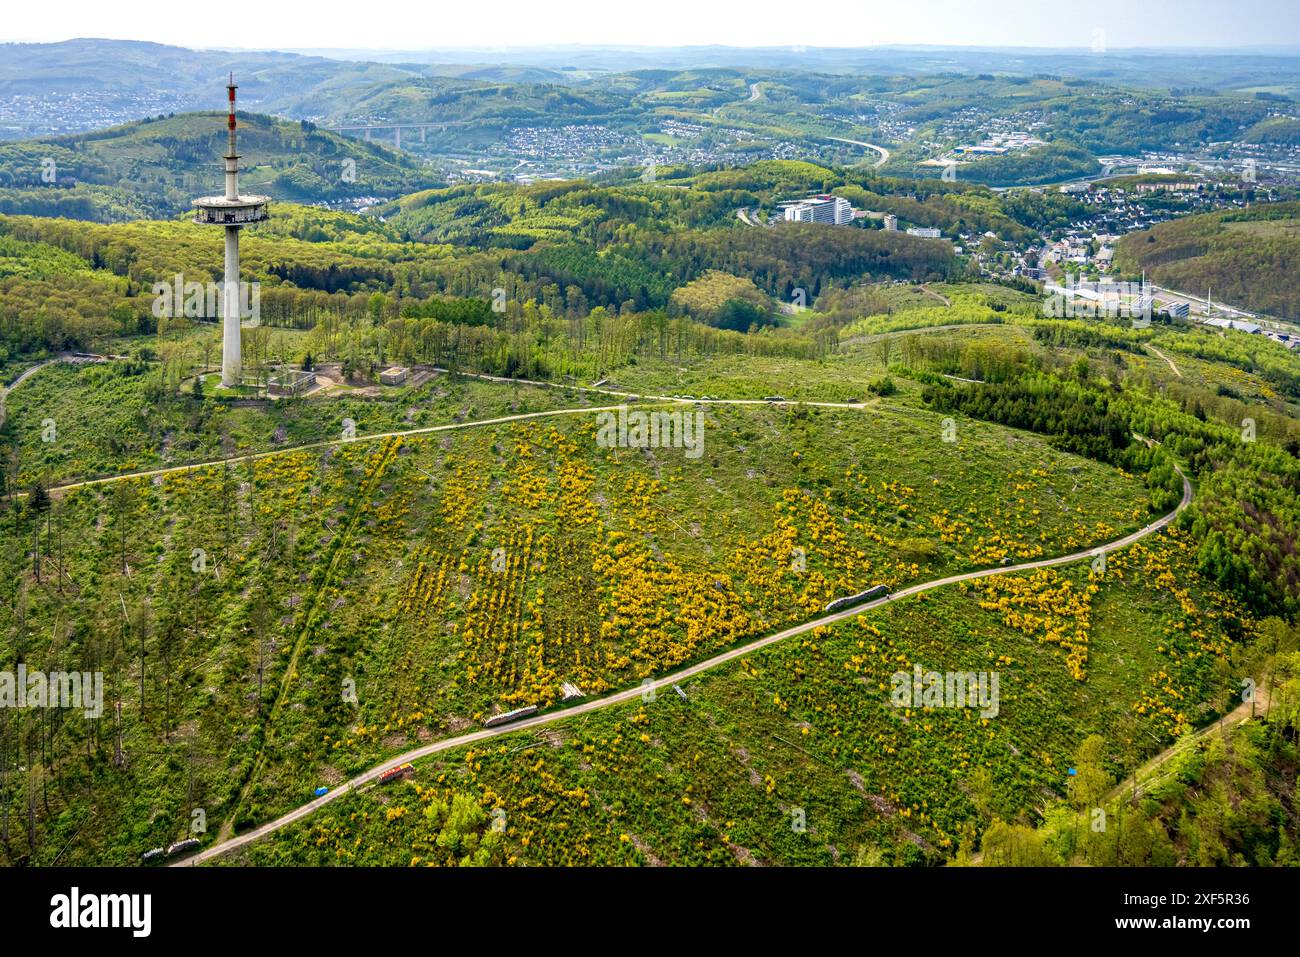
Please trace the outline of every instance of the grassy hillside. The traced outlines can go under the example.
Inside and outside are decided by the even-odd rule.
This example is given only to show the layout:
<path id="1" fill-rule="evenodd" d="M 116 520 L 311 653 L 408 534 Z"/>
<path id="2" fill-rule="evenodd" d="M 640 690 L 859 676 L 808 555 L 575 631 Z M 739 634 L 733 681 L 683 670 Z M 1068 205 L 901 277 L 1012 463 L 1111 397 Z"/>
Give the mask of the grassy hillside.
<path id="1" fill-rule="evenodd" d="M 1268 685 L 1250 702 L 1239 705 L 1231 721 L 1189 735 L 1118 785 L 1100 756 L 1105 743 L 1097 739 L 1085 742 L 1075 760 L 1079 774 L 1066 799 L 1048 809 L 1042 826 L 1036 829 L 995 820 L 984 836 L 980 857 L 970 861 L 988 866 L 1031 866 L 1086 865 L 1235 867 L 1296 866 L 1300 861 L 1300 830 L 1295 788 L 1300 767 L 1295 741 L 1300 701 L 1300 655 L 1296 651 L 1298 631 L 1275 619 L 1264 624 Z"/>
<path id="2" fill-rule="evenodd" d="M 762 652 L 683 684 L 684 698 L 672 693 L 421 761 L 411 781 L 346 797 L 316 816 L 230 857 L 231 864 L 455 864 L 466 858 L 496 864 L 751 865 L 935 865 L 976 844 L 982 813 L 1030 814 L 1046 794 L 1064 794 L 1077 740 L 1100 732 L 1117 761 L 1149 751 L 1153 736 L 1166 737 L 1166 715 L 1214 687 L 1213 666 L 1231 649 L 1231 614 L 1214 591 L 1188 575 L 1177 535 L 1117 557 L 1113 574 L 1091 580 L 1085 571 L 1010 579 L 1007 587 L 936 593 Z M 1001 707 L 993 719 L 950 708 L 899 709 L 890 706 L 891 675 L 916 665 L 937 670 L 996 668 L 1001 676 Z M 1050 634 L 1057 621 L 1079 628 L 1091 647 L 1088 681 L 1073 681 Z M 1158 637 L 1181 628 L 1197 629 L 1216 650 L 1192 663 Z M 456 823 L 448 820 L 445 804 L 468 805 Z M 1024 623 L 1042 615 L 1045 627 Z"/>
<path id="3" fill-rule="evenodd" d="M 725 178 L 685 191 L 652 184 L 609 188 L 581 182 L 470 186 L 420 191 L 384 207 L 382 219 L 276 204 L 271 222 L 245 231 L 242 249 L 245 276 L 262 283 L 262 313 L 269 324 L 308 328 L 322 311 L 357 313 L 374 309 L 376 318 L 434 318 L 448 296 L 486 304 L 502 289 L 504 321 L 522 316 L 530 299 L 550 317 L 583 318 L 599 305 L 608 313 L 657 313 L 644 321 L 662 322 L 673 291 L 711 270 L 749 274 L 764 293 L 788 304 L 796 288 L 810 301 L 828 286 L 887 276 L 920 281 L 953 277 L 962 270 L 949 243 L 878 230 L 793 224 L 754 232 L 734 217 L 737 206 L 780 194 L 769 184 L 762 194 L 729 187 Z M 42 313 L 45 298 L 21 277 L 0 290 L 14 351 L 30 349 L 38 333 L 49 348 L 88 347 L 97 336 L 154 327 L 152 286 L 182 273 L 201 282 L 218 278 L 221 235 L 186 222 L 147 221 L 100 225 L 58 219 L 0 216 L 0 233 L 23 242 L 53 246 L 81 257 L 88 268 L 131 280 L 89 325 Z M 775 163 L 757 173 L 783 185 L 814 175 L 836 182 L 842 174 L 807 164 Z M 971 211 L 971 219 L 996 218 L 1013 230 L 1024 228 L 995 212 Z M 762 316 L 742 316 L 728 323 L 742 331 Z M 713 308 L 701 308 L 695 318 L 716 319 Z M 530 351 L 525 364 L 533 368 L 541 357 Z"/>
<path id="4" fill-rule="evenodd" d="M 1068 178 L 1079 178 L 1099 173 L 1102 169 L 1092 154 L 1082 148 L 1059 142 L 1028 150 L 1022 153 L 990 158 L 964 164 L 958 169 L 961 178 L 992 186 L 1059 182 Z"/>
<path id="5" fill-rule="evenodd" d="M 1255 357 L 1209 354 L 1177 329 L 1131 330 L 1033 320 L 1026 296 L 994 288 L 943 286 L 878 294 L 884 333 L 864 323 L 841 352 L 816 359 L 762 353 L 770 334 L 741 335 L 734 351 L 665 347 L 677 333 L 594 316 L 579 325 L 520 315 L 512 341 L 540 332 L 594 354 L 637 327 L 650 332 L 610 371 L 622 389 L 866 402 L 862 409 L 707 406 L 701 458 L 673 449 L 608 449 L 595 442 L 594 394 L 462 381 L 450 375 L 369 398 L 348 388 L 301 402 L 236 407 L 196 397 L 179 381 L 192 329 L 167 332 L 157 362 L 45 368 L 8 397 L 6 432 L 24 481 L 234 455 L 224 464 L 57 494 L 47 511 L 20 505 L 0 512 L 0 534 L 21 546 L 5 550 L 9 646 L 32 667 L 66 661 L 104 669 L 109 700 L 123 700 L 123 760 L 114 761 L 115 727 L 69 719 L 48 730 L 57 759 L 0 781 L 5 814 L 25 821 L 29 796 L 48 784 L 50 809 L 36 806 L 34 835 L 15 827 L 0 851 L 12 860 L 125 862 L 183 835 L 197 808 L 215 834 L 272 818 L 392 754 L 473 726 L 499 708 L 556 703 L 565 680 L 592 696 L 814 615 L 831 597 L 880 581 L 897 586 L 963 569 L 1059 554 L 1117 537 L 1171 506 L 1167 458 L 1130 437 L 1137 430 L 1184 456 L 1202 491 L 1185 526 L 1092 569 L 1086 564 L 942 591 L 771 649 L 685 684 L 686 702 L 673 694 L 422 763 L 411 783 L 356 796 L 248 851 L 254 862 L 778 863 L 941 862 L 976 846 L 989 817 L 1033 819 L 1045 796 L 1066 794 L 1066 768 L 1084 737 L 1105 734 L 1107 762 L 1118 773 L 1223 709 L 1257 631 L 1248 600 L 1291 601 L 1294 464 L 1287 466 L 1256 379 L 1241 373 L 1236 400 L 1189 381 L 1174 392 L 1172 370 L 1142 353 L 1148 339 L 1180 361 L 1231 370 Z M 913 666 L 999 670 L 1003 698 L 995 720 L 949 710 L 898 712 L 883 697 L 893 671 Z M 447 431 L 297 449 L 294 443 L 337 439 L 346 416 L 365 434 L 445 424 Z M 321 359 L 377 344 L 334 329 L 335 345 L 318 329 L 300 333 Z M 1230 446 L 1235 401 L 1261 417 L 1258 444 Z M 562 408 L 576 411 L 542 420 L 475 426 L 476 420 Z M 14 749 L 33 729 L 23 716 L 0 727 L 0 747 Z M 46 418 L 58 424 L 57 442 L 37 441 Z M 965 326 L 935 333 L 942 312 Z M 945 373 L 985 383 L 943 385 Z M 952 416 L 958 441 L 939 440 Z"/>
<path id="6" fill-rule="evenodd" d="M 1272 341 L 1160 319 L 1151 326 L 1043 319 L 1039 296 L 972 278 L 950 243 L 855 225 L 748 225 L 735 214 L 824 189 L 953 235 L 980 229 L 1018 237 L 1072 211 L 1065 197 L 1001 196 L 979 185 L 901 181 L 868 169 L 776 160 L 739 169 L 667 170 L 653 182 L 462 185 L 415 190 L 367 217 L 278 202 L 273 220 L 243 235 L 244 275 L 261 283 L 262 325 L 243 331 L 248 377 L 261 380 L 275 367 L 311 367 L 323 382 L 308 398 L 272 401 L 219 392 L 210 375 L 219 333 L 210 316 L 162 317 L 152 309 L 156 280 L 216 278 L 221 236 L 179 218 L 106 224 L 0 215 L 0 358 L 7 383 L 60 349 L 92 347 L 121 359 L 43 365 L 5 395 L 0 452 L 0 655 L 14 667 L 102 671 L 108 710 L 99 722 L 54 709 L 0 713 L 0 861 L 124 864 L 185 835 L 201 810 L 206 844 L 279 815 L 391 756 L 474 728 L 502 709 L 559 706 L 568 682 L 589 699 L 816 617 L 833 598 L 879 583 L 896 589 L 973 568 L 1005 571 L 962 587 L 943 587 L 711 669 L 674 692 L 422 761 L 410 782 L 357 794 L 247 852 L 249 860 L 279 863 L 935 863 L 963 859 L 999 821 L 1033 825 L 1070 789 L 1068 768 L 1092 735 L 1113 778 L 1229 709 L 1244 677 L 1261 678 L 1262 618 L 1300 615 L 1300 358 Z M 1003 683 L 999 714 L 889 704 L 892 674 L 914 667 L 998 672 Z M 598 432 L 597 409 L 619 404 L 700 417 L 703 446 L 612 447 Z M 1247 240 L 1288 251 L 1295 205 L 1199 219 L 1183 246 L 1224 253 Z M 179 117 L 66 146 L 88 163 L 159 173 L 182 142 L 157 133 Z M 1132 548 L 1049 570 L 1012 572 L 1006 566 L 1110 543 L 1180 504 L 1185 473 L 1196 493 L 1177 524 Z M 288 159 L 304 143 L 350 147 L 298 125 L 267 121 L 262 135 Z M 700 70 L 672 91 L 695 99 L 733 79 Z M 250 177 L 291 186 L 295 167 L 250 161 Z M 380 386 L 376 372 L 396 363 L 415 369 L 409 386 Z M 775 100 L 813 93 L 792 82 L 762 88 Z"/>
<path id="7" fill-rule="evenodd" d="M 295 805 L 317 784 L 334 782 L 397 748 L 480 721 L 498 707 L 554 703 L 564 680 L 596 694 L 811 615 L 834 596 L 880 580 L 898 584 L 1011 556 L 1036 556 L 1074 549 L 1135 526 L 1147 513 L 1145 488 L 1114 469 L 1058 452 L 1040 438 L 972 427 L 960 448 L 932 440 L 942 424 L 935 413 L 883 406 L 864 411 L 720 407 L 705 413 L 704 454 L 697 462 L 678 451 L 599 448 L 591 413 L 302 451 L 70 492 L 52 507 L 65 544 L 43 543 L 42 577 L 10 576 L 24 596 L 21 653 L 33 668 L 70 654 L 108 670 L 109 695 L 126 697 L 125 766 L 103 770 L 75 760 L 44 773 L 58 778 L 53 817 L 41 814 L 36 848 L 9 844 L 10 859 L 42 860 L 64 844 L 62 811 L 93 775 L 95 818 L 75 852 L 122 863 L 175 836 L 194 806 L 205 807 L 210 823 L 258 821 Z M 270 448 L 314 431 L 329 436 L 351 407 L 330 401 L 225 413 L 189 399 L 151 398 L 131 390 L 129 371 L 78 370 L 88 394 L 64 381 L 54 394 L 119 409 L 127 422 L 151 401 L 170 407 L 166 431 L 143 438 L 172 460 L 223 447 L 239 454 L 249 432 Z M 471 387 L 442 378 L 364 413 L 358 432 L 430 421 L 451 424 L 545 408 L 557 399 L 526 389 Z M 118 620 L 93 610 L 125 599 L 133 640 L 145 642 L 145 698 L 140 698 Z M 11 397 L 13 428 L 27 435 L 34 414 L 67 421 L 70 411 L 20 390 Z M 32 531 L 29 512 L 7 511 L 3 535 L 16 541 Z M 359 712 L 332 693 L 346 678 L 357 685 Z M 93 428 L 104 441 L 134 440 L 106 421 Z M 82 733 L 79 718 L 60 729 L 72 747 Z M 1022 487 L 1015 502 L 1001 494 L 1008 474 Z M 208 556 L 207 574 L 193 573 L 194 548 Z M 70 433 L 70 454 L 94 448 Z M 806 553 L 806 567 L 789 564 L 794 548 Z M 10 549 L 7 560 L 24 564 L 22 549 Z"/>

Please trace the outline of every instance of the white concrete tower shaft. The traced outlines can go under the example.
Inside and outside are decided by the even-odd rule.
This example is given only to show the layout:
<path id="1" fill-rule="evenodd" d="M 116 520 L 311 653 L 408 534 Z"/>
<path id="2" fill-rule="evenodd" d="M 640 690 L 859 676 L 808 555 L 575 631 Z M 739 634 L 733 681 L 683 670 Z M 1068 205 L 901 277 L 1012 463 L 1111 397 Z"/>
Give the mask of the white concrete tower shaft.
<path id="1" fill-rule="evenodd" d="M 223 303 L 223 329 L 222 384 L 227 387 L 237 386 L 241 382 L 242 368 L 239 280 L 240 273 L 239 256 L 239 226 L 225 226 Z"/>
<path id="2" fill-rule="evenodd" d="M 240 226 L 227 224 L 225 231 L 223 305 L 223 334 L 222 385 L 231 388 L 239 386 L 242 375 L 241 326 L 239 289 L 240 275 L 239 240 Z M 225 158 L 225 198 L 230 202 L 238 201 L 238 156 L 236 142 L 236 86 L 231 75 L 228 90 L 229 113 L 228 118 L 228 150 Z"/>

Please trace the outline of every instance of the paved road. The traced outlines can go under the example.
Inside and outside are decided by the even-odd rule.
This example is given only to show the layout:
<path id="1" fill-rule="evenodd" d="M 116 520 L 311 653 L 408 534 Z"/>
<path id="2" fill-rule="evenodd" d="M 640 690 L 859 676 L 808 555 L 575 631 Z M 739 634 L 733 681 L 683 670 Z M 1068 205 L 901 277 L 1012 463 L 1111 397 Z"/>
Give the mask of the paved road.
<path id="1" fill-rule="evenodd" d="M 873 165 L 874 168 L 878 168 L 884 165 L 889 159 L 891 154 L 889 150 L 882 146 L 861 141 L 837 137 L 826 137 L 830 140 L 857 146 L 877 152 L 880 158 Z"/>
<path id="2" fill-rule="evenodd" d="M 34 374 L 47 366 L 64 360 L 60 357 L 43 361 L 26 369 L 18 376 L 14 380 L 8 388 L 4 390 L 4 394 L 14 391 L 25 381 Z"/>
<path id="3" fill-rule="evenodd" d="M 6 420 L 5 401 L 8 395 L 14 391 L 29 378 L 42 369 L 50 365 L 61 362 L 78 362 L 102 360 L 103 357 L 96 356 L 92 357 L 86 353 L 84 358 L 70 353 L 63 353 L 55 357 L 38 363 L 26 369 L 16 377 L 7 388 L 0 384 L 0 425 Z"/>
<path id="4" fill-rule="evenodd" d="M 532 728 L 542 727 L 586 713 L 642 699 L 652 687 L 656 694 L 699 674 L 795 636 L 837 623 L 905 598 L 956 583 L 997 575 L 1017 573 L 1071 563 L 1124 548 L 1165 528 L 1190 504 L 1193 494 L 1191 483 L 1179 469 L 1183 482 L 1183 498 L 1173 511 L 1148 525 L 1114 542 L 1063 556 L 1014 565 L 972 571 L 913 585 L 868 603 L 823 616 L 750 642 L 641 685 L 565 708 L 502 726 L 486 728 L 432 743 L 396 756 L 353 778 L 328 793 L 268 823 L 170 865 L 189 866 L 206 862 L 275 832 L 309 816 L 319 809 L 375 780 L 387 770 L 442 752 Z"/>
<path id="5" fill-rule="evenodd" d="M 625 398 L 631 400 L 672 402 L 682 404 L 759 405 L 796 405 L 814 407 L 862 409 L 865 403 L 853 403 L 806 400 L 781 400 L 773 402 L 767 399 L 703 398 L 691 396 L 650 394 L 612 388 L 603 388 L 598 385 L 586 386 L 565 385 L 540 380 L 518 379 L 480 374 L 460 373 L 464 377 L 504 384 L 523 384 L 547 388 L 591 393 Z M 446 369 L 431 367 L 434 372 L 447 373 Z M 578 409 L 570 411 L 585 411 Z"/>
<path id="6" fill-rule="evenodd" d="M 41 369 L 60 360 L 52 359 L 37 364 L 23 371 L 7 389 L 0 383 L 0 425 L 3 425 L 7 418 L 6 401 L 9 394 L 16 389 L 29 377 Z"/>
<path id="7" fill-rule="evenodd" d="M 525 413 L 488 419 L 361 435 L 348 439 L 343 437 L 193 463 L 125 473 L 52 485 L 47 490 L 52 493 L 134 479 L 148 478 L 212 467 L 224 464 L 252 461 L 293 452 L 321 449 L 339 445 L 369 442 L 383 439 L 427 434 L 552 416 L 617 410 L 619 406 L 571 408 Z"/>
<path id="8" fill-rule="evenodd" d="M 827 615 L 742 645 L 660 678 L 645 686 L 639 686 L 504 726 L 483 729 L 433 743 L 398 756 L 354 778 L 325 795 L 273 821 L 171 865 L 186 866 L 204 862 L 296 822 L 343 795 L 375 780 L 385 771 L 409 761 L 520 730 L 546 725 L 572 716 L 633 701 L 653 687 L 657 691 L 788 638 L 831 625 L 898 600 L 959 582 L 1065 564 L 1094 556 L 1100 551 L 1119 550 L 1166 527 L 1192 500 L 1192 486 L 1183 475 L 1184 493 L 1179 505 L 1168 515 L 1117 541 L 1064 556 L 1016 565 L 973 571 L 914 585 L 874 601 Z M 473 421 L 370 434 L 349 439 L 340 438 L 197 463 L 166 467 L 51 486 L 53 492 L 136 478 L 145 478 L 292 452 L 381 439 L 441 432 L 552 416 L 616 411 L 620 406 L 597 406 L 539 411 Z M 653 395 L 596 387 L 565 386 L 534 380 L 525 380 L 471 373 L 466 377 L 507 384 L 522 384 L 632 399 L 682 404 L 774 405 L 864 409 L 867 403 L 849 403 L 753 399 L 698 399 L 690 397 Z"/>

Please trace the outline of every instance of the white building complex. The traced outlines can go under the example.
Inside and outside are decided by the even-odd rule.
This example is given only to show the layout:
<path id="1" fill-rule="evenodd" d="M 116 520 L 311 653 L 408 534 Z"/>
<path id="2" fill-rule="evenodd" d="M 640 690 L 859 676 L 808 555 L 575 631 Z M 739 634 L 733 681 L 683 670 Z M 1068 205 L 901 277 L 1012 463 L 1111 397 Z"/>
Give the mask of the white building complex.
<path id="1" fill-rule="evenodd" d="M 853 207 L 848 201 L 840 197 L 829 195 L 818 195 L 804 200 L 784 205 L 784 220 L 790 222 L 808 222 L 839 225 L 851 223 L 854 217 Z"/>

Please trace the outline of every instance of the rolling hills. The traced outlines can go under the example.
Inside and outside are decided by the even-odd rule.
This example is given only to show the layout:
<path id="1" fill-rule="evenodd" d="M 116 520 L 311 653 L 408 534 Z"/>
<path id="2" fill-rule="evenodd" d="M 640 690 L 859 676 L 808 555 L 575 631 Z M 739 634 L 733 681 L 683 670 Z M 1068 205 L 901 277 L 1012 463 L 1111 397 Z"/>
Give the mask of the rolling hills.
<path id="1" fill-rule="evenodd" d="M 170 217 L 186 211 L 194 197 L 219 190 L 221 179 L 220 157 L 225 149 L 224 116 L 216 113 L 189 113 L 144 120 L 100 131 L 48 139 L 0 144 L 0 212 L 62 216 L 102 221 Z M 381 145 L 316 129 L 313 125 L 240 112 L 241 187 L 279 199 L 300 202 L 328 202 L 363 196 L 390 197 L 434 186 L 439 180 L 420 160 Z M 55 183 L 42 182 L 43 164 L 52 162 L 59 178 Z"/>
<path id="2" fill-rule="evenodd" d="M 1300 203 L 1261 204 L 1250 208 L 1180 218 L 1125 237 L 1117 244 L 1116 257 L 1120 266 L 1133 275 L 1143 270 L 1158 284 L 1201 296 L 1211 288 L 1214 300 L 1292 320 L 1300 320 L 1300 291 L 1296 285 L 1296 265 L 1300 260 Z"/>

